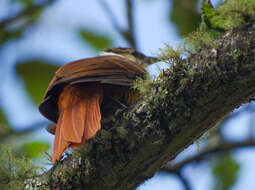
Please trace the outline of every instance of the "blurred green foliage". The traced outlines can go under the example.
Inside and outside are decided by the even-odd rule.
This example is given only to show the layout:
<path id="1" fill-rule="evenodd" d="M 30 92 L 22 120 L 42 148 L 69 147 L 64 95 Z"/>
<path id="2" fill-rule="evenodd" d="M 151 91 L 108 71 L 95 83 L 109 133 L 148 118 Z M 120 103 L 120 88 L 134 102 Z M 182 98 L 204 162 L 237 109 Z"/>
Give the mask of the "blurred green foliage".
<path id="1" fill-rule="evenodd" d="M 0 111 L 0 124 L 4 124 L 7 125 L 7 123 L 8 125 L 7 120 L 1 108 Z"/>
<path id="2" fill-rule="evenodd" d="M 1 108 L 0 110 L 0 138 L 5 137 L 7 135 L 11 133 L 12 129 L 9 127 L 8 122 Z"/>
<path id="3" fill-rule="evenodd" d="M 29 61 L 23 62 L 16 65 L 16 71 L 19 77 L 23 80 L 26 90 L 29 94 L 35 104 L 40 104 L 43 98 L 43 96 L 46 90 L 58 67 L 41 60 L 31 60 Z"/>
<path id="4" fill-rule="evenodd" d="M 39 18 L 45 7 L 43 6 L 33 6 L 34 1 L 32 0 L 10 0 L 9 4 L 10 3 L 13 7 L 17 3 L 22 5 L 19 12 L 12 15 L 10 13 L 8 22 L 0 22 L 0 48 L 7 42 L 11 40 L 13 40 L 21 38 L 24 32 L 35 23 Z"/>
<path id="5" fill-rule="evenodd" d="M 26 6 L 31 6 L 34 2 L 34 0 L 10 0 L 13 2 L 20 3 Z"/>
<path id="6" fill-rule="evenodd" d="M 234 160 L 230 154 L 226 154 L 222 155 L 218 155 L 218 156 L 212 166 L 212 171 L 215 181 L 215 185 L 214 189 L 217 190 L 227 190 L 231 188 L 235 183 L 237 179 L 240 167 L 239 163 L 238 163 Z"/>
<path id="7" fill-rule="evenodd" d="M 20 38 L 21 37 L 23 33 L 23 29 L 12 30 L 8 30 L 4 28 L 0 29 L 0 49 L 2 45 L 4 45 L 7 41 Z"/>
<path id="8" fill-rule="evenodd" d="M 36 158 L 43 155 L 43 154 L 48 151 L 50 147 L 49 143 L 41 141 L 34 141 L 36 142 L 31 142 L 23 144 L 21 147 L 21 152 L 22 152 L 24 156 L 31 158 Z"/>
<path id="9" fill-rule="evenodd" d="M 87 43 L 93 48 L 98 51 L 102 50 L 106 48 L 108 48 L 112 46 L 112 41 L 110 37 L 109 36 L 100 34 L 95 31 L 90 30 L 86 29 L 81 29 L 79 32 L 79 33 L 83 40 Z"/>
<path id="10" fill-rule="evenodd" d="M 201 19 L 200 14 L 197 7 L 199 0 L 173 0 L 172 7 L 172 11 L 168 12 L 170 13 L 169 17 L 171 22 L 172 22 L 177 25 L 176 26 L 180 35 L 183 37 L 187 35 L 189 33 L 195 30 L 196 30 L 200 23 Z"/>

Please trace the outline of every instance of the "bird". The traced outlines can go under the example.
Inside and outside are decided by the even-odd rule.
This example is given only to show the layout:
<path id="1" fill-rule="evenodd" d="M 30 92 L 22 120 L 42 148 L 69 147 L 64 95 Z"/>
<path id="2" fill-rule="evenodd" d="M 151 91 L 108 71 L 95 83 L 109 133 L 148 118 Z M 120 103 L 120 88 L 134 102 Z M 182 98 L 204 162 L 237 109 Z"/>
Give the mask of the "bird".
<path id="1" fill-rule="evenodd" d="M 69 147 L 74 148 L 79 148 L 83 146 L 87 140 L 93 137 L 101 127 L 101 119 L 112 111 L 114 106 L 121 105 L 124 107 L 134 104 L 140 97 L 139 91 L 131 87 L 138 76 L 144 78 L 147 74 L 145 67 L 159 60 L 155 57 L 150 57 L 132 48 L 114 47 L 101 51 L 98 56 L 79 60 L 69 63 L 61 67 L 57 70 L 46 91 L 42 102 L 39 106 L 39 110 L 42 115 L 54 123 L 49 126 L 49 131 L 55 135 L 52 155 L 51 159 L 53 163 L 61 159 L 62 155 Z"/>

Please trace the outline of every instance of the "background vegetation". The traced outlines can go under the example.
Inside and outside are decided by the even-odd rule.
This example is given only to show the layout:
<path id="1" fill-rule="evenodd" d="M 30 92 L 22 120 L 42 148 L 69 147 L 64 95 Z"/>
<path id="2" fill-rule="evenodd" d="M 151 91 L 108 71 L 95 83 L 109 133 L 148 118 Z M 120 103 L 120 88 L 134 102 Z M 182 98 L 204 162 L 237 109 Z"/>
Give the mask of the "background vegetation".
<path id="1" fill-rule="evenodd" d="M 53 137 L 46 133 L 43 128 L 49 123 L 38 114 L 37 107 L 42 99 L 49 82 L 58 67 L 70 61 L 77 59 L 96 55 L 98 51 L 108 47 L 117 46 L 127 46 L 136 48 L 148 54 L 158 55 L 161 48 L 166 49 L 164 43 L 175 47 L 184 38 L 189 41 L 188 51 L 196 52 L 200 47 L 201 43 L 212 45 L 211 37 L 217 37 L 225 31 L 236 27 L 245 22 L 245 16 L 235 13 L 241 10 L 246 13 L 255 11 L 255 5 L 253 0 L 238 1 L 228 0 L 228 6 L 221 5 L 222 1 L 211 1 L 214 7 L 220 7 L 216 10 L 203 0 L 203 14 L 201 18 L 200 0 L 136 0 L 126 0 L 121 2 L 107 0 L 67 2 L 63 0 L 1 0 L 0 5 L 0 74 L 2 83 L 0 87 L 0 140 L 1 146 L 0 169 L 0 189 L 20 189 L 23 181 L 38 172 L 38 167 L 34 167 L 31 163 L 46 167 L 51 167 L 46 151 L 50 154 Z M 243 106 L 224 118 L 213 130 L 198 141 L 196 145 L 190 147 L 162 169 L 153 179 L 138 187 L 138 189 L 219 189 L 223 190 L 232 189 L 253 189 L 255 184 L 252 179 L 255 169 L 252 164 L 255 157 L 254 144 L 254 116 L 255 106 L 252 102 Z M 143 11 L 143 15 L 138 12 L 152 6 L 161 6 L 156 12 Z M 154 76 L 159 72 L 158 68 L 163 65 L 157 65 L 148 69 Z M 199 27 L 202 31 L 205 27 L 209 32 L 209 37 L 202 32 L 196 33 Z M 5 145 L 10 145 L 13 151 L 8 150 Z M 230 8 L 234 14 L 228 14 Z M 155 22 L 154 17 L 158 18 Z"/>

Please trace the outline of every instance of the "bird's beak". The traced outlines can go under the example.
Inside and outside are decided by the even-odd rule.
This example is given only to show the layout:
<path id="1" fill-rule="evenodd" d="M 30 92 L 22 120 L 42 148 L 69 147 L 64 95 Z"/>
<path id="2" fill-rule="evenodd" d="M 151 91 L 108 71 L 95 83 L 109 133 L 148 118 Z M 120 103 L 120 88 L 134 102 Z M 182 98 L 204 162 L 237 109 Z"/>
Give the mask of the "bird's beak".
<path id="1" fill-rule="evenodd" d="M 146 63 L 150 64 L 149 65 L 160 61 L 161 60 L 157 57 L 152 57 L 148 56 L 147 58 L 146 56 Z"/>

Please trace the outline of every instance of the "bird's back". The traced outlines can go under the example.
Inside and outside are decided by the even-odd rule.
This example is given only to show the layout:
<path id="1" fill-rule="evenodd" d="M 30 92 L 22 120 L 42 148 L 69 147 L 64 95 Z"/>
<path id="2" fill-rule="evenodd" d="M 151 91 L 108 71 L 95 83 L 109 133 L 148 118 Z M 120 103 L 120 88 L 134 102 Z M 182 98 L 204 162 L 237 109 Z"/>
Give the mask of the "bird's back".
<path id="1" fill-rule="evenodd" d="M 58 110 L 58 98 L 60 94 L 66 85 L 78 85 L 87 86 L 91 85 L 100 84 L 103 86 L 115 86 L 119 88 L 120 86 L 129 88 L 137 77 L 143 77 L 146 73 L 145 69 L 134 62 L 119 56 L 99 56 L 97 57 L 83 59 L 67 64 L 58 69 L 54 77 L 47 88 L 43 102 L 39 105 L 39 109 L 42 114 L 47 118 L 52 121 L 56 123 L 59 115 Z"/>

